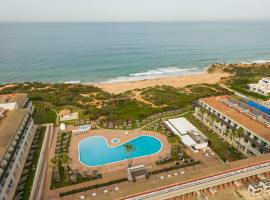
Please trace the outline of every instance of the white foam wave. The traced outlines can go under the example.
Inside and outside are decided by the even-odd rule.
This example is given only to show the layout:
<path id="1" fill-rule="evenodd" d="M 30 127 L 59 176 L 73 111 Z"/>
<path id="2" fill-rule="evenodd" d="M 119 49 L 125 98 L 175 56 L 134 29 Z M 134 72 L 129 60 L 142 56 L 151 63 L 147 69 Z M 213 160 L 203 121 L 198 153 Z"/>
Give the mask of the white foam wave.
<path id="1" fill-rule="evenodd" d="M 243 61 L 245 62 L 240 62 L 240 64 L 252 64 L 249 62 L 247 62 Z"/>
<path id="2" fill-rule="evenodd" d="M 153 79 L 165 77 L 176 76 L 191 74 L 202 72 L 202 70 L 200 70 L 197 68 L 181 68 L 175 67 L 169 66 L 171 67 L 158 68 L 153 70 L 149 70 L 144 72 L 134 73 L 132 73 L 126 76 L 120 76 L 110 79 L 104 83 L 111 83 L 129 81 L 136 81 L 140 80 Z"/>
<path id="3" fill-rule="evenodd" d="M 252 62 L 254 64 L 259 64 L 270 63 L 270 60 L 257 60 Z"/>

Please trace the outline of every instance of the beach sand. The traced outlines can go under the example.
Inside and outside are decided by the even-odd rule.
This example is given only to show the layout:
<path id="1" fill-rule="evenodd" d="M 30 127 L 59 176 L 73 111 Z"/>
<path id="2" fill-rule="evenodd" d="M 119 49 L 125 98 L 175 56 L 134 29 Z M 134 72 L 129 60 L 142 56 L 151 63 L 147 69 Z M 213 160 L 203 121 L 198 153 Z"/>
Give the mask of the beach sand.
<path id="1" fill-rule="evenodd" d="M 223 78 L 231 76 L 231 74 L 229 73 L 220 72 L 210 73 L 205 72 L 203 73 L 184 76 L 168 77 L 164 78 L 152 79 L 148 80 L 132 81 L 124 82 L 108 83 L 94 84 L 94 86 L 101 88 L 105 91 L 116 94 L 122 93 L 130 90 L 139 89 L 156 86 L 161 85 L 166 85 L 175 87 L 179 88 L 184 87 L 188 85 L 199 84 L 207 83 L 209 84 L 213 84 L 218 82 Z"/>

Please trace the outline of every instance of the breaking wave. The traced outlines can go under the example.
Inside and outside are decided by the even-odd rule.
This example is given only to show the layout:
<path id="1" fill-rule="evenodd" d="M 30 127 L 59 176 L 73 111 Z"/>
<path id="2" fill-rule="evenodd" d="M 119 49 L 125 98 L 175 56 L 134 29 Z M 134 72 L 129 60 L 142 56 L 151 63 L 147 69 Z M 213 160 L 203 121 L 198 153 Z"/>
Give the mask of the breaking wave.
<path id="1" fill-rule="evenodd" d="M 108 79 L 110 80 L 105 81 L 105 83 L 113 83 L 117 82 L 134 81 L 150 79 L 153 79 L 165 77 L 178 76 L 192 74 L 200 73 L 205 70 L 204 69 L 194 68 L 186 68 L 170 67 L 167 67 L 163 68 L 159 68 L 142 72 L 136 73 L 132 73 L 126 76 L 118 76 L 114 78 Z"/>

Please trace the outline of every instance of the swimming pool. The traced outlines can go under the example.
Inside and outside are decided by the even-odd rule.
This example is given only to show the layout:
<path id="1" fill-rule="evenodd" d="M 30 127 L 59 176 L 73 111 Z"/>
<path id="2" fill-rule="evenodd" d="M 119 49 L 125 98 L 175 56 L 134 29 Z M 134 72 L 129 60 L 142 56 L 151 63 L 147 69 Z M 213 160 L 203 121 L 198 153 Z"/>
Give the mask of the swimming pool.
<path id="1" fill-rule="evenodd" d="M 80 126 L 79 130 L 82 131 L 86 131 L 90 130 L 91 127 L 88 125 L 84 125 Z"/>
<path id="2" fill-rule="evenodd" d="M 127 156 L 124 150 L 124 144 L 131 144 L 136 150 L 132 154 L 132 158 L 136 158 L 140 157 L 147 156 L 157 153 L 162 150 L 162 144 L 160 140 L 154 137 L 150 136 L 140 136 L 129 141 L 125 143 L 119 145 L 115 147 L 110 147 L 107 142 L 107 139 L 101 136 L 93 136 L 85 139 L 80 142 L 78 146 L 79 154 L 79 158 L 81 163 L 87 166 L 100 166 L 112 163 L 123 161 L 127 159 Z"/>
<path id="3" fill-rule="evenodd" d="M 266 113 L 266 114 L 270 115 L 270 109 L 267 108 L 255 102 L 251 101 L 247 101 L 247 104 L 252 107 L 256 109 L 261 111 L 262 112 Z"/>

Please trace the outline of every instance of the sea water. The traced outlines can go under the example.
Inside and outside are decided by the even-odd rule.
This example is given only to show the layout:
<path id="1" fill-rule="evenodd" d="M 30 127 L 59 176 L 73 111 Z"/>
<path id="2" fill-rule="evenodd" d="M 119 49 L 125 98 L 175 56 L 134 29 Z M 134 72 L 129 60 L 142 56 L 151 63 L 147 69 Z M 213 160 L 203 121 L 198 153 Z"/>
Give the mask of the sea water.
<path id="1" fill-rule="evenodd" d="M 245 21 L 243 22 L 143 22 L 121 23 L 0 23 L 0 83 L 35 81 L 51 82 L 80 81 L 84 83 L 103 82 L 112 82 L 148 79 L 160 77 L 182 75 L 204 71 L 211 63 L 229 63 L 258 61 L 263 62 L 270 60 L 270 21 Z"/>

